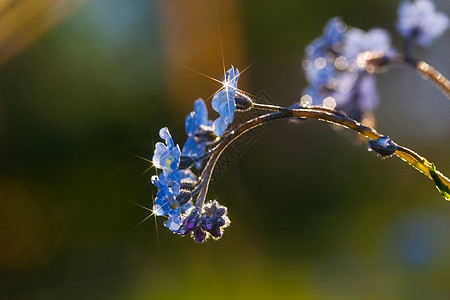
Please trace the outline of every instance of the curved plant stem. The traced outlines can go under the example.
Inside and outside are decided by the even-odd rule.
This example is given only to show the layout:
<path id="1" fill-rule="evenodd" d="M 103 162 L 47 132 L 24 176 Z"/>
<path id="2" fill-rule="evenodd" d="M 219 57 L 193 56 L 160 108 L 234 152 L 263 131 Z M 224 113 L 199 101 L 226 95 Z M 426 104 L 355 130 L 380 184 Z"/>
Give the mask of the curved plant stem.
<path id="1" fill-rule="evenodd" d="M 422 74 L 423 74 L 425 78 L 430 79 L 443 93 L 446 97 L 450 99 L 450 81 L 437 70 L 433 67 L 427 63 L 423 61 L 419 61 L 416 66 L 416 70 L 417 70 Z"/>
<path id="2" fill-rule="evenodd" d="M 235 140 L 240 136 L 246 132 L 270 121 L 274 120 L 288 117 L 290 114 L 286 111 L 280 111 L 276 112 L 257 117 L 235 126 L 228 130 L 224 133 L 223 137 L 219 143 L 212 151 L 210 158 L 207 163 L 202 172 L 201 177 L 202 186 L 200 191 L 196 202 L 196 206 L 200 208 L 204 203 L 208 190 L 209 185 L 214 168 L 222 152 Z"/>
<path id="3" fill-rule="evenodd" d="M 406 51 L 405 54 L 398 54 L 392 62 L 401 63 L 405 63 L 415 68 L 424 78 L 429 80 L 434 83 L 437 88 L 450 100 L 450 81 L 435 68 L 424 61 L 412 57 L 410 52 Z M 405 48 L 408 49 L 408 47 Z"/>
<path id="4" fill-rule="evenodd" d="M 370 140 L 375 140 L 384 136 L 372 128 L 362 124 L 334 110 L 321 107 L 311 107 L 295 109 L 291 109 L 277 106 L 254 103 L 254 108 L 275 111 L 271 113 L 257 117 L 235 126 L 225 132 L 222 138 L 216 147 L 212 151 L 211 157 L 203 170 L 201 177 L 202 185 L 197 199 L 196 206 L 201 207 L 205 200 L 207 193 L 210 180 L 215 166 L 221 154 L 233 141 L 246 132 L 273 120 L 288 118 L 315 119 L 341 126 L 354 131 L 360 134 Z M 447 195 L 450 190 L 450 180 L 440 172 L 435 169 L 434 164 L 430 163 L 424 158 L 408 148 L 398 145 L 394 154 L 407 163 L 434 181 L 441 194 L 448 200 L 450 199 Z"/>
<path id="5" fill-rule="evenodd" d="M 306 111 L 308 109 L 296 109 L 292 111 L 294 117 L 304 117 L 316 119 L 336 124 L 352 130 L 359 133 L 368 139 L 375 140 L 383 136 L 374 129 L 347 117 L 329 112 Z M 394 154 L 431 179 L 435 181 L 430 172 L 431 167 L 432 169 L 432 164 L 423 157 L 408 148 L 398 145 L 397 149 Z M 437 174 L 444 185 L 450 189 L 450 180 L 440 172 L 436 171 Z"/>
<path id="6" fill-rule="evenodd" d="M 376 67 L 388 65 L 386 64 L 391 63 L 395 63 L 406 64 L 411 66 L 415 68 L 424 78 L 429 80 L 435 84 L 435 85 L 446 97 L 450 99 L 450 81 L 436 69 L 432 66 L 427 63 L 416 58 L 412 54 L 412 40 L 406 40 L 405 45 L 405 54 L 398 53 L 395 57 L 390 58 L 386 58 L 376 51 L 370 52 L 366 52 L 366 61 L 367 65 Z"/>

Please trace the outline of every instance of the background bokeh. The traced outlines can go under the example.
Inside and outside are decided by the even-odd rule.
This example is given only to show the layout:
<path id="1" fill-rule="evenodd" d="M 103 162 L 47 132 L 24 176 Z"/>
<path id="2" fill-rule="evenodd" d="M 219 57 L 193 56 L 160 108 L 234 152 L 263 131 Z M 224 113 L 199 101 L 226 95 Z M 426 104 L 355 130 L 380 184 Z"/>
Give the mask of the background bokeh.
<path id="1" fill-rule="evenodd" d="M 0 8 L 0 124 L 0 299 L 178 299 L 450 299 L 450 206 L 435 189 L 431 181 L 396 158 L 380 160 L 353 136 L 316 121 L 297 122 L 279 121 L 260 131 L 237 153 L 227 152 L 232 162 L 216 175 L 209 195 L 228 207 L 232 223 L 220 241 L 197 245 L 189 238 L 177 237 L 164 228 L 162 218 L 144 220 L 150 213 L 136 204 L 151 208 L 155 189 L 150 182 L 150 160 L 160 127 L 168 126 L 178 144 L 185 142 L 184 119 L 196 97 L 209 98 L 219 86 L 204 75 L 221 78 L 224 66 L 232 64 L 242 70 L 239 88 L 285 106 L 299 100 L 306 83 L 300 68 L 305 45 L 320 34 L 327 20 L 339 14 L 347 24 L 366 29 L 378 26 L 389 29 L 398 50 L 402 47 L 394 26 L 398 1 L 277 1 L 257 0 L 239 1 L 197 0 L 193 1 L 115 0 L 61 1 L 7 1 Z M 398 66 L 377 77 L 382 102 L 376 112 L 377 129 L 435 162 L 444 173 L 450 174 L 450 102 L 434 87 L 409 68 Z M 415 49 L 416 54 L 450 77 L 449 31 L 429 49 Z M 449 0 L 436 0 L 438 9 L 450 14 Z"/>

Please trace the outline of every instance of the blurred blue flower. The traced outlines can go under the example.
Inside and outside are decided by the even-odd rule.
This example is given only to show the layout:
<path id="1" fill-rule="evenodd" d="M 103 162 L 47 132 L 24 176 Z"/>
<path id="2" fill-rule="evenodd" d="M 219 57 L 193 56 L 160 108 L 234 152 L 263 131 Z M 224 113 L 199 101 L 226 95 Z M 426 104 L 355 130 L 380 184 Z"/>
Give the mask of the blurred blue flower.
<path id="1" fill-rule="evenodd" d="M 165 144 L 161 142 L 157 142 L 155 146 L 155 151 L 152 160 L 153 165 L 158 169 L 162 169 L 164 174 L 169 177 L 178 177 L 171 179 L 179 180 L 179 175 L 178 168 L 180 160 L 181 152 L 179 146 L 175 145 L 167 127 L 165 127 L 160 129 L 159 134 L 161 138 L 165 140 Z"/>
<path id="2" fill-rule="evenodd" d="M 195 159 L 195 158 L 199 157 L 205 153 L 205 147 L 215 138 L 212 134 L 212 121 L 208 119 L 208 113 L 206 105 L 202 99 L 197 99 L 194 103 L 194 111 L 188 114 L 185 121 L 185 128 L 188 138 L 186 142 L 183 147 L 182 152 L 183 156 L 187 156 Z M 195 163 L 195 168 L 200 169 L 203 162 L 199 161 Z"/>
<path id="3" fill-rule="evenodd" d="M 360 121 L 364 114 L 373 111 L 377 106 L 379 102 L 379 97 L 376 85 L 376 79 L 374 75 L 361 70 L 359 73 L 343 73 L 337 80 L 338 87 L 329 95 L 336 101 L 336 109 L 344 111 L 350 118 Z"/>
<path id="4" fill-rule="evenodd" d="M 323 87 L 329 84 L 330 80 L 335 76 L 336 70 L 334 65 L 335 61 L 335 55 L 340 51 L 343 35 L 346 29 L 346 25 L 337 17 L 330 20 L 326 25 L 322 35 L 311 42 L 305 49 L 306 57 L 303 63 L 303 66 L 308 83 L 313 88 L 319 90 Z"/>
<path id="5" fill-rule="evenodd" d="M 338 16 L 329 20 L 325 26 L 323 31 L 323 35 L 317 38 L 310 43 L 306 48 L 306 52 L 307 56 L 314 57 L 318 57 L 326 55 L 330 51 L 339 52 L 339 45 L 342 39 L 347 26 Z"/>
<path id="6" fill-rule="evenodd" d="M 228 126 L 228 125 L 232 123 L 236 106 L 234 99 L 236 91 L 238 78 L 239 78 L 239 71 L 232 66 L 225 74 L 222 80 L 223 86 L 220 91 L 215 94 L 212 100 L 212 106 L 215 111 L 219 113 L 220 117 L 215 120 L 213 124 L 213 131 L 216 136 L 220 137 L 224 132 Z"/>
<path id="7" fill-rule="evenodd" d="M 390 35 L 385 30 L 376 28 L 367 32 L 354 28 L 347 30 L 347 26 L 338 18 L 333 18 L 327 24 L 322 35 L 307 46 L 306 51 L 306 57 L 303 63 L 306 77 L 309 84 L 303 93 L 302 102 L 314 105 L 322 105 L 343 111 L 352 118 L 359 120 L 366 114 L 375 109 L 378 104 L 378 95 L 375 78 L 370 72 L 377 70 L 374 68 L 388 62 L 395 52 L 391 45 Z M 365 58 L 359 55 L 368 51 L 377 53 L 378 65 L 374 63 L 369 66 Z M 378 55 L 387 59 L 380 59 Z"/>
<path id="8" fill-rule="evenodd" d="M 397 29 L 399 33 L 407 39 L 412 38 L 419 44 L 423 46 L 428 46 L 448 28 L 449 24 L 449 17 L 444 13 L 435 11 L 435 7 L 433 2 L 429 0 L 417 0 L 413 3 L 404 0 L 398 7 L 398 16 Z"/>
<path id="9" fill-rule="evenodd" d="M 391 57 L 395 52 L 391 45 L 391 38 L 389 33 L 385 30 L 380 28 L 376 28 L 372 29 L 367 32 L 357 28 L 352 28 L 346 32 L 344 42 L 343 52 L 343 56 L 349 61 L 357 59 L 359 54 L 369 51 L 374 51 L 382 53 L 385 56 Z"/>

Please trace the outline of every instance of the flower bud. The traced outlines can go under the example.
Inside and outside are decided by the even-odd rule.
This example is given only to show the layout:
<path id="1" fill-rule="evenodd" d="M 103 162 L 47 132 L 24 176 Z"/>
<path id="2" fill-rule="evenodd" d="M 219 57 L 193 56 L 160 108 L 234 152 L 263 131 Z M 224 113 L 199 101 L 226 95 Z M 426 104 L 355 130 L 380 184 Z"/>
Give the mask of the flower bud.
<path id="1" fill-rule="evenodd" d="M 253 103 L 250 97 L 242 93 L 237 91 L 234 98 L 235 103 L 236 107 L 236 110 L 241 111 L 246 111 L 253 107 Z"/>
<path id="2" fill-rule="evenodd" d="M 195 160 L 192 158 L 191 157 L 182 155 L 181 157 L 180 155 L 180 160 L 178 169 L 181 170 L 189 168 L 194 164 Z"/>
<path id="3" fill-rule="evenodd" d="M 383 157 L 389 156 L 394 154 L 394 153 L 397 149 L 397 145 L 393 142 L 391 138 L 387 136 L 383 136 L 375 140 L 370 140 L 368 143 L 368 149 L 369 151 L 373 151 Z"/>

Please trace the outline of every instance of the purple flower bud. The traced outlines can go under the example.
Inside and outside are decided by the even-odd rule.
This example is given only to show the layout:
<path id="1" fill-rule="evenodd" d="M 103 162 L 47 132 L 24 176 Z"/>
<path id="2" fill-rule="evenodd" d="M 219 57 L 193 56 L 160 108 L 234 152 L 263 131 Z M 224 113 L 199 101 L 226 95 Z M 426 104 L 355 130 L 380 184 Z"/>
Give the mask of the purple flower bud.
<path id="1" fill-rule="evenodd" d="M 203 216 L 202 214 L 201 222 L 200 224 L 203 230 L 208 231 L 208 232 L 212 230 L 214 226 L 210 217 L 208 216 Z"/>
<path id="2" fill-rule="evenodd" d="M 218 239 L 221 238 L 222 234 L 222 231 L 220 227 L 215 227 L 210 231 L 209 232 L 213 237 Z"/>
<path id="3" fill-rule="evenodd" d="M 185 235 L 189 233 L 192 232 L 197 225 L 200 219 L 200 218 L 197 207 L 191 210 L 191 211 L 184 219 L 182 223 L 181 227 L 178 234 Z"/>
<path id="4" fill-rule="evenodd" d="M 194 240 L 198 243 L 202 243 L 206 240 L 207 236 L 206 232 L 205 232 L 200 228 L 198 226 L 194 229 L 193 234 Z"/>
<path id="5" fill-rule="evenodd" d="M 215 201 L 205 204 L 204 210 L 200 218 L 200 227 L 205 231 L 209 233 L 216 238 L 220 238 L 222 235 L 223 228 L 229 226 L 229 220 L 226 214 L 227 211 L 225 207 L 221 206 Z"/>

